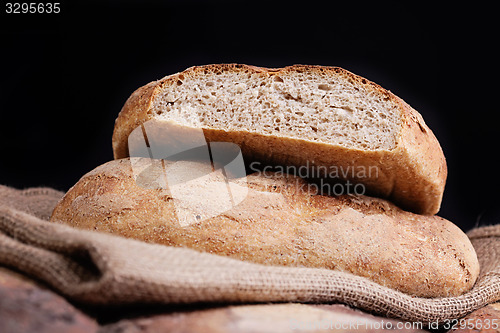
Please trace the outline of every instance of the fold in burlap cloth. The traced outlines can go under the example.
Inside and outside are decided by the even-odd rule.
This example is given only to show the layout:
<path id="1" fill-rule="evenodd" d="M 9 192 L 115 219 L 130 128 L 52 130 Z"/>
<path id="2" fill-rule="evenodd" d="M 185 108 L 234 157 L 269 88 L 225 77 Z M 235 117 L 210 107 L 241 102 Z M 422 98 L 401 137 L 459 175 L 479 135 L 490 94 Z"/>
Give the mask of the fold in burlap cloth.
<path id="1" fill-rule="evenodd" d="M 364 278 L 340 272 L 323 269 L 266 266 L 236 260 L 186 249 L 155 245 L 99 233 L 79 230 L 45 221 L 62 193 L 54 190 L 41 188 L 21 191 L 0 185 L 0 265 L 9 266 L 43 281 L 70 299 L 90 305 L 99 304 L 114 305 L 140 303 L 161 303 L 165 304 L 190 303 L 316 302 L 333 303 L 339 302 L 379 314 L 411 321 L 433 322 L 462 317 L 473 310 L 500 299 L 500 225 L 475 229 L 468 233 L 477 252 L 481 267 L 481 274 L 473 289 L 462 296 L 432 299 L 416 298 L 379 285 Z"/>

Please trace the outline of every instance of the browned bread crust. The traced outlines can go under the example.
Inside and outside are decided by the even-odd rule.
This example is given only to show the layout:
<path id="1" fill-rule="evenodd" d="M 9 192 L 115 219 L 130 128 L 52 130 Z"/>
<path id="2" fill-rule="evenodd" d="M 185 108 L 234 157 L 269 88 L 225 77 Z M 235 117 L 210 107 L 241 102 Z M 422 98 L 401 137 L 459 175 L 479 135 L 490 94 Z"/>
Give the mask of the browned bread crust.
<path id="1" fill-rule="evenodd" d="M 285 78 L 292 73 L 305 73 L 333 79 L 347 81 L 368 95 L 377 95 L 398 112 L 400 119 L 399 129 L 394 133 L 396 141 L 393 149 L 361 149 L 303 139 L 300 135 L 290 136 L 264 134 L 253 128 L 245 130 L 225 130 L 224 128 L 202 127 L 208 141 L 227 141 L 239 144 L 247 161 L 257 160 L 272 164 L 301 166 L 313 161 L 316 166 L 329 166 L 334 165 L 345 168 L 353 165 L 378 168 L 376 175 L 353 180 L 364 184 L 369 194 L 389 199 L 401 207 L 420 214 L 434 214 L 439 211 L 447 174 L 446 162 L 440 145 L 433 133 L 426 125 L 420 114 L 399 98 L 389 91 L 368 80 L 337 67 L 296 65 L 278 69 L 274 69 L 235 64 L 222 64 L 218 65 L 196 66 L 150 83 L 136 90 L 127 101 L 116 120 L 113 136 L 113 149 L 115 158 L 119 159 L 129 156 L 127 138 L 135 128 L 150 120 L 159 118 L 153 109 L 164 91 L 175 91 L 179 83 L 197 80 L 201 77 L 214 74 L 228 72 L 240 73 L 244 75 L 252 74 L 263 80 L 269 80 L 278 75 Z"/>
<path id="2" fill-rule="evenodd" d="M 182 199 L 173 198 L 167 189 L 147 189 L 136 185 L 129 158 L 109 162 L 84 175 L 76 185 L 69 190 L 54 210 L 51 220 L 83 229 L 100 231 L 160 244 L 183 247 L 262 264 L 326 268 L 350 272 L 370 279 L 383 285 L 417 296 L 431 297 L 460 295 L 472 287 L 479 273 L 479 265 L 474 249 L 466 235 L 455 224 L 436 216 L 422 216 L 407 212 L 382 199 L 347 196 L 333 197 L 312 194 L 301 178 L 283 174 L 251 175 L 240 185 L 248 188 L 248 194 L 245 200 L 221 214 L 187 226 L 182 226 L 176 216 L 175 205 L 182 205 Z M 150 163 L 150 159 L 134 159 L 134 163 Z M 191 191 L 204 190 L 197 187 Z"/>

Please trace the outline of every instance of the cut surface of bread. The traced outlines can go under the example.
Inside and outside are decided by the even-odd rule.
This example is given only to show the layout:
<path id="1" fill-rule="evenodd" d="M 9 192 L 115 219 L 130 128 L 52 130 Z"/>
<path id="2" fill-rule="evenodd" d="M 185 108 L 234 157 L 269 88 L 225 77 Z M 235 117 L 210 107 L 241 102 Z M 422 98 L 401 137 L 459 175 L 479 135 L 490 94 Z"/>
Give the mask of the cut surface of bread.
<path id="1" fill-rule="evenodd" d="M 320 66 L 315 71 L 298 69 L 272 75 L 263 75 L 259 73 L 222 70 L 209 72 L 205 75 L 199 75 L 196 80 L 178 80 L 176 89 L 165 89 L 156 97 L 152 109 L 157 119 L 174 121 L 183 126 L 223 129 L 227 131 L 255 131 L 264 135 L 301 139 L 363 150 L 395 149 L 398 131 L 401 126 L 401 119 L 398 109 L 399 104 L 390 98 L 390 94 L 377 92 L 374 86 L 357 82 L 354 78 L 339 70 L 334 77 L 329 71 L 322 71 Z"/>
<path id="2" fill-rule="evenodd" d="M 347 272 L 365 277 L 380 284 L 412 295 L 427 297 L 454 296 L 464 293 L 472 287 L 479 273 L 479 265 L 475 251 L 466 235 L 454 224 L 437 216 L 417 215 L 400 209 L 386 200 L 364 196 L 342 196 L 334 197 L 314 194 L 301 177 L 274 173 L 261 174 L 255 173 L 232 181 L 231 192 L 246 192 L 246 197 L 239 204 L 227 207 L 223 191 L 212 191 L 218 177 L 216 173 L 188 181 L 181 170 L 204 170 L 203 165 L 196 162 L 180 161 L 164 166 L 149 159 L 132 158 L 111 161 L 86 174 L 66 194 L 53 211 L 51 221 L 64 223 L 80 229 L 93 230 L 170 246 L 184 247 L 246 261 L 268 265 L 326 268 Z M 176 195 L 171 186 L 163 188 L 160 174 L 176 173 L 184 182 L 182 195 Z M 190 224 L 182 223 L 187 215 L 203 217 L 208 204 L 219 212 Z M 141 172 L 141 182 L 134 170 L 148 170 Z M 192 196 L 205 195 L 193 203 Z M 147 188 L 143 184 L 156 184 Z"/>
<path id="3" fill-rule="evenodd" d="M 375 175 L 356 177 L 348 174 L 340 178 L 365 185 L 366 193 L 390 199 L 402 207 L 422 214 L 435 214 L 439 210 L 447 172 L 445 159 L 439 143 L 418 112 L 392 93 L 363 78 L 337 67 L 296 65 L 278 69 L 270 69 L 244 65 L 224 64 L 193 67 L 149 84 L 137 90 L 126 103 L 116 121 L 113 142 L 115 159 L 129 156 L 128 137 L 133 130 L 150 120 L 172 123 L 181 127 L 203 129 L 207 141 L 224 141 L 239 144 L 247 162 L 258 161 L 272 165 L 321 166 L 347 169 L 355 167 L 378 168 Z"/>

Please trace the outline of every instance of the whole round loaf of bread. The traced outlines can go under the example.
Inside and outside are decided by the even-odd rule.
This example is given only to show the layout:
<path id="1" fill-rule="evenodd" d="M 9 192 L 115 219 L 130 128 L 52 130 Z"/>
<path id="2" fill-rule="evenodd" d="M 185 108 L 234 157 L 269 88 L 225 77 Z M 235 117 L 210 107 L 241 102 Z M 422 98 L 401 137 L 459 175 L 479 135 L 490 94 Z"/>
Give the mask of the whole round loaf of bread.
<path id="1" fill-rule="evenodd" d="M 342 196 L 336 197 L 316 195 L 302 178 L 278 173 L 255 174 L 233 181 L 232 185 L 247 191 L 245 199 L 230 209 L 188 225 L 180 223 L 175 207 L 187 207 L 188 213 L 190 205 L 175 197 L 165 188 L 147 188 L 138 183 L 131 165 L 152 165 L 151 159 L 129 158 L 107 162 L 83 176 L 78 183 L 69 190 L 53 211 L 51 221 L 65 223 L 81 229 L 101 231 L 154 243 L 189 248 L 262 264 L 324 268 L 348 272 L 365 277 L 380 284 L 412 295 L 426 297 L 457 296 L 472 288 L 479 273 L 479 265 L 475 251 L 466 235 L 455 224 L 436 216 L 422 216 L 402 210 L 385 200 L 367 197 Z M 203 184 L 194 186 L 186 184 L 185 190 L 196 195 L 203 192 Z M 172 165 L 182 171 L 186 162 L 176 162 Z M 149 184 L 160 174 L 153 172 Z M 197 209 L 203 209 L 203 201 Z"/>

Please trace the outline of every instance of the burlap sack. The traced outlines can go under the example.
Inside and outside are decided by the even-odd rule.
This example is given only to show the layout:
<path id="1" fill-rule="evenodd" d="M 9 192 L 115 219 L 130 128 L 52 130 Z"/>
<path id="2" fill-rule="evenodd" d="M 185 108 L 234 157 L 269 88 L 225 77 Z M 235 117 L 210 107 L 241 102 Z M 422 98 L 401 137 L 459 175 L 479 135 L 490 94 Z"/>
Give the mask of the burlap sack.
<path id="1" fill-rule="evenodd" d="M 10 266 L 45 282 L 70 299 L 90 305 L 97 304 L 117 305 L 121 304 L 148 303 L 176 304 L 187 303 L 320 302 L 324 303 L 342 303 L 382 315 L 410 321 L 433 322 L 442 322 L 448 319 L 459 318 L 478 308 L 500 299 L 500 225 L 475 229 L 468 233 L 477 252 L 481 266 L 481 274 L 475 286 L 470 292 L 458 297 L 429 299 L 417 298 L 383 287 L 364 278 L 340 272 L 323 269 L 280 267 L 259 265 L 186 249 L 155 245 L 99 233 L 78 230 L 62 225 L 50 223 L 35 216 L 46 217 L 63 193 L 48 189 L 31 189 L 22 191 L 0 186 L 0 265 Z"/>

